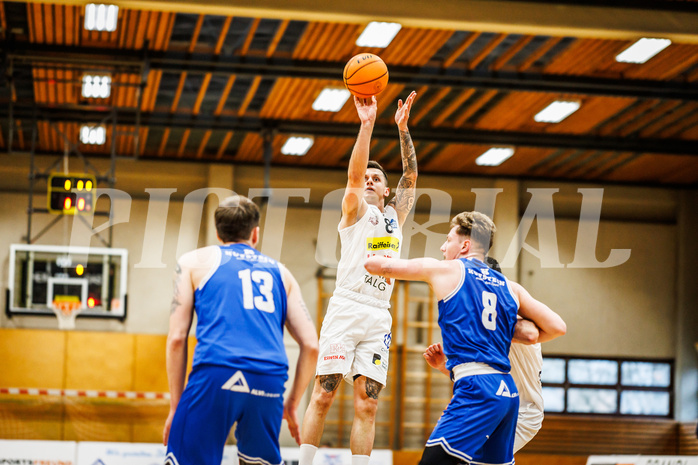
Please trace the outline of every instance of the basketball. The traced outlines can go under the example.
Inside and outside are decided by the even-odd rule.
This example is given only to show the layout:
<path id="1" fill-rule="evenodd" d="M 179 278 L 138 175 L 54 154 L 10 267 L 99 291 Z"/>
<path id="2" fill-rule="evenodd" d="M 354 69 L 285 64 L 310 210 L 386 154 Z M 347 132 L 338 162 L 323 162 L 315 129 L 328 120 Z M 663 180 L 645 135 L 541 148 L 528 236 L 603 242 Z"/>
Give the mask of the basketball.
<path id="1" fill-rule="evenodd" d="M 343 78 L 345 85 L 350 92 L 357 97 L 362 98 L 369 98 L 380 93 L 386 88 L 389 78 L 387 67 L 381 58 L 376 55 L 369 53 L 362 53 L 351 58 L 347 63 L 344 69 Z"/>

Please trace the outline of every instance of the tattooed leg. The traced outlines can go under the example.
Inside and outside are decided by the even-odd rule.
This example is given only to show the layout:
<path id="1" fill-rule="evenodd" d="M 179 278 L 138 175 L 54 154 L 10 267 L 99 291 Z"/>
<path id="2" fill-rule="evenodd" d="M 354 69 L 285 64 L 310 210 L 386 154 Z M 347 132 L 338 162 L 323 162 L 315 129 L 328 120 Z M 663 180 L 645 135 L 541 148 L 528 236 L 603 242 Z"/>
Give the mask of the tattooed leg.
<path id="1" fill-rule="evenodd" d="M 333 374 L 329 375 L 320 375 L 316 377 L 310 403 L 304 416 L 301 431 L 301 443 L 319 446 L 324 427 L 325 418 L 332 404 L 339 385 L 342 380 L 342 374 Z"/>
<path id="2" fill-rule="evenodd" d="M 322 375 L 318 376 L 318 380 L 323 389 L 327 392 L 332 392 L 336 390 L 340 383 L 342 379 L 342 374 L 332 374 L 330 375 Z"/>
<path id="3" fill-rule="evenodd" d="M 366 394 L 369 398 L 374 399 L 378 399 L 379 394 L 383 387 L 383 385 L 372 379 L 366 377 L 365 390 Z"/>
<path id="4" fill-rule="evenodd" d="M 350 442 L 350 447 L 353 455 L 370 455 L 373 445 L 375 434 L 375 420 L 378 404 L 378 396 L 382 387 L 381 383 L 361 375 L 355 382 L 354 387 L 354 405 L 355 411 Z"/>

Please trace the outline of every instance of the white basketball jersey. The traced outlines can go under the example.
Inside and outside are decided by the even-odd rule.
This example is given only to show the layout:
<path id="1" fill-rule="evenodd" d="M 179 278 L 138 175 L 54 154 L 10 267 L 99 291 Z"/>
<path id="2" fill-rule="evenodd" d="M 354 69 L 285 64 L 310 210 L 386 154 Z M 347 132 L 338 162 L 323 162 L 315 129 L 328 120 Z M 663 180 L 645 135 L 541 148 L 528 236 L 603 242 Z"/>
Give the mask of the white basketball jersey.
<path id="1" fill-rule="evenodd" d="M 544 409 L 541 380 L 540 379 L 543 361 L 540 343 L 529 345 L 513 343 L 511 345 L 509 356 L 511 363 L 511 374 L 515 382 L 518 389 L 522 408 L 526 404 L 533 404 L 542 412 Z"/>
<path id="2" fill-rule="evenodd" d="M 341 257 L 338 264 L 337 273 L 336 287 L 365 295 L 385 302 L 389 302 L 394 284 L 394 280 L 378 276 L 372 276 L 365 271 L 364 264 L 367 258 L 373 256 L 386 256 L 392 258 L 399 258 L 402 235 L 395 209 L 391 206 L 386 206 L 383 213 L 377 206 L 369 205 L 367 211 L 355 224 L 339 230 L 341 245 Z"/>

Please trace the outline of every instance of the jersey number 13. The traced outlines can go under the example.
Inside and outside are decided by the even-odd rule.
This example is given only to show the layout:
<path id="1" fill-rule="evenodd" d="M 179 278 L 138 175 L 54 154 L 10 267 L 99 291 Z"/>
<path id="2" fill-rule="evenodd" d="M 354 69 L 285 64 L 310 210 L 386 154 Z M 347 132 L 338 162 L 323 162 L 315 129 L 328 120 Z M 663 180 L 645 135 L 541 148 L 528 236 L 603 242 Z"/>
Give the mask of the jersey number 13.
<path id="1" fill-rule="evenodd" d="M 275 310 L 275 306 L 272 291 L 274 282 L 271 273 L 265 271 L 244 269 L 239 271 L 238 276 L 242 282 L 243 302 L 244 309 L 255 309 L 272 314 Z M 260 285 L 259 288 L 260 295 L 254 297 L 252 281 Z"/>

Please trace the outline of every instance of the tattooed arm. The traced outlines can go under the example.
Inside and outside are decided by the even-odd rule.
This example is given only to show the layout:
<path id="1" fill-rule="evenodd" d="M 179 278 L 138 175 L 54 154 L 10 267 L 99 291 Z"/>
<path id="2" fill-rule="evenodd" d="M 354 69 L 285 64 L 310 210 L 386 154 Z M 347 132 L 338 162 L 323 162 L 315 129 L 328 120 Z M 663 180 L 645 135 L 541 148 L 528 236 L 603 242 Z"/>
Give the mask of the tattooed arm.
<path id="1" fill-rule="evenodd" d="M 395 116 L 395 120 L 398 126 L 400 138 L 400 143 L 403 173 L 399 181 L 394 198 L 387 204 L 391 206 L 397 211 L 399 224 L 402 226 L 414 203 L 416 186 L 417 172 L 417 162 L 415 149 L 407 126 L 410 110 L 416 96 L 414 90 L 408 97 L 403 105 L 401 100 L 398 101 L 398 109 Z"/>
<path id="2" fill-rule="evenodd" d="M 170 411 L 163 432 L 163 444 L 167 445 L 172 420 L 184 387 L 187 359 L 187 343 L 189 331 L 192 323 L 194 296 L 190 268 L 183 267 L 179 261 L 175 266 L 173 295 L 170 312 L 170 324 L 166 347 L 166 364 L 170 395 Z"/>

